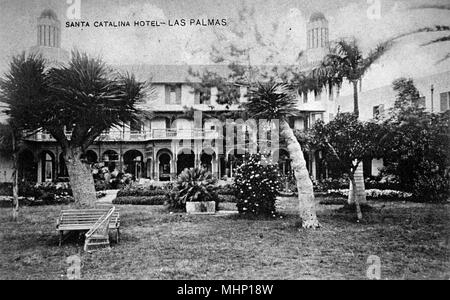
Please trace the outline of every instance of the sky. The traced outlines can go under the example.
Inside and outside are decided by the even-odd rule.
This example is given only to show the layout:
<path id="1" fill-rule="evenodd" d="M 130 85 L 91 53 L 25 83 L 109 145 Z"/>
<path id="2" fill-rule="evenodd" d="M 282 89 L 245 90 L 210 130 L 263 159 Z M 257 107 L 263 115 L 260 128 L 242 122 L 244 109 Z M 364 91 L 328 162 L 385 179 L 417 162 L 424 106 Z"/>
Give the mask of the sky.
<path id="1" fill-rule="evenodd" d="M 56 12 L 62 23 L 62 47 L 69 50 L 76 48 L 104 58 L 110 64 L 209 64 L 211 45 L 221 45 L 217 40 L 218 36 L 233 40 L 232 28 L 244 31 L 244 37 L 234 41 L 250 47 L 255 45 L 250 35 L 252 24 L 256 25 L 264 41 L 277 51 L 275 63 L 289 64 L 295 62 L 299 52 L 306 48 L 306 23 L 312 13 L 320 10 L 329 21 L 330 38 L 355 37 L 366 52 L 387 38 L 425 26 L 440 24 L 450 25 L 450 11 L 428 10 L 410 10 L 411 6 L 434 3 L 449 4 L 450 0 L 408 0 L 402 1 L 386 0 L 224 0 L 49 0 L 0 0 L 0 73 L 4 74 L 10 57 L 36 44 L 36 28 L 37 18 L 44 9 L 51 8 Z M 450 43 L 424 47 L 420 46 L 439 34 L 419 34 L 404 39 L 377 63 L 366 76 L 365 81 L 374 88 L 388 84 L 400 76 L 417 77 L 434 74 L 450 70 L 450 60 L 437 64 L 450 50 Z M 175 20 L 175 19 L 207 18 L 227 19 L 228 26 L 220 27 L 187 26 L 183 27 L 107 28 L 93 28 L 93 21 Z M 81 1 L 80 19 L 92 23 L 90 28 L 64 28 L 68 9 L 72 1 Z M 256 45 L 252 60 L 256 63 L 262 63 L 268 53 Z M 243 21 L 237 17 L 243 7 L 254 8 L 254 15 Z"/>

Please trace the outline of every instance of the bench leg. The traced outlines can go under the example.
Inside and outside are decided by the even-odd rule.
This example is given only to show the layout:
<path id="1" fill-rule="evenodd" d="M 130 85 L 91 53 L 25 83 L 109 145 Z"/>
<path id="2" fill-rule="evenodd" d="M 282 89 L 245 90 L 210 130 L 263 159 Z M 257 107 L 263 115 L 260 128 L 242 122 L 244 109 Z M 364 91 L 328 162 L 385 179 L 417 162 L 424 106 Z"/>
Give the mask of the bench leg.
<path id="1" fill-rule="evenodd" d="M 116 240 L 118 244 L 120 241 L 120 230 L 121 229 L 117 228 L 116 233 Z"/>
<path id="2" fill-rule="evenodd" d="M 59 245 L 61 248 L 63 237 L 63 231 L 59 231 Z"/>

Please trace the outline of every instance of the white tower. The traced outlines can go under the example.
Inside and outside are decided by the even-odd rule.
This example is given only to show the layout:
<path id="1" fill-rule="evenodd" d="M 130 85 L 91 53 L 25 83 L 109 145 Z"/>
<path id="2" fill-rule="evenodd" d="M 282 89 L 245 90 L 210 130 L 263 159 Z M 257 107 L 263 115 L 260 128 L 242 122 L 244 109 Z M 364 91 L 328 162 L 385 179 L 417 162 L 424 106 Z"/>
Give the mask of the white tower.
<path id="1" fill-rule="evenodd" d="M 48 62 L 51 65 L 68 62 L 69 58 L 69 53 L 65 50 L 61 48 L 61 23 L 58 19 L 57 15 L 53 10 L 49 9 L 45 9 L 37 19 L 37 44 L 29 50 L 30 52 L 35 54 L 42 55 Z"/>
<path id="2" fill-rule="evenodd" d="M 310 64 L 314 64 L 322 60 L 324 56 L 328 53 L 329 47 L 329 31 L 328 22 L 324 15 L 320 11 L 312 14 L 309 21 L 307 25 L 307 49 L 306 53 L 308 62 Z"/>

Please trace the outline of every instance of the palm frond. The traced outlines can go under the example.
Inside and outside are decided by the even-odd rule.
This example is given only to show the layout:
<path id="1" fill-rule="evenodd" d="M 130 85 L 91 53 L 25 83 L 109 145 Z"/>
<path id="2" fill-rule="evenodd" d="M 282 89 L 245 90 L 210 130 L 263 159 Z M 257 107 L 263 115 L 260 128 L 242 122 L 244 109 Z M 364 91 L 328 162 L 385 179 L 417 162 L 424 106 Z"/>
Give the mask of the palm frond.
<path id="1" fill-rule="evenodd" d="M 361 72 L 360 72 L 363 76 L 366 72 L 371 66 L 372 65 L 384 55 L 391 49 L 393 45 L 393 41 L 386 41 L 384 42 L 379 44 L 375 49 L 371 50 L 368 54 L 363 60 L 362 64 L 361 65 Z"/>
<path id="2" fill-rule="evenodd" d="M 449 53 L 440 60 L 435 63 L 438 64 L 448 59 L 450 59 L 450 53 Z"/>
<path id="3" fill-rule="evenodd" d="M 248 95 L 248 102 L 243 106 L 253 118 L 273 120 L 278 119 L 280 120 L 297 114 L 296 103 L 295 99 L 289 86 L 285 84 L 269 82 L 263 83 L 259 82 L 255 87 L 250 88 Z"/>
<path id="4" fill-rule="evenodd" d="M 443 36 L 445 37 L 441 37 L 437 39 L 435 39 L 426 43 L 424 43 L 420 46 L 427 46 L 437 43 L 450 41 L 450 36 Z"/>
<path id="5" fill-rule="evenodd" d="M 410 9 L 431 9 L 446 10 L 450 10 L 450 4 L 422 4 L 424 5 L 419 5 L 411 7 Z"/>

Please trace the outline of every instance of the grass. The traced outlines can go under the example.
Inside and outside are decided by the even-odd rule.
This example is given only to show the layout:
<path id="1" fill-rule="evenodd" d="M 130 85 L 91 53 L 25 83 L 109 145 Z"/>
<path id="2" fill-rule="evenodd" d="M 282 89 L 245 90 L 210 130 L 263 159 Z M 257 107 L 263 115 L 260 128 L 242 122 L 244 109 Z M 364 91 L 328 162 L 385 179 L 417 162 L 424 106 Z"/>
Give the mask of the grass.
<path id="1" fill-rule="evenodd" d="M 314 279 L 366 279 L 367 260 L 370 255 L 380 256 L 382 279 L 449 279 L 448 240 L 449 234 L 448 221 L 449 205 L 406 204 L 398 202 L 372 203 L 373 209 L 366 213 L 364 223 L 354 223 L 354 214 L 330 205 L 320 205 L 318 213 L 323 228 L 316 230 L 299 229 L 300 221 L 295 213 L 296 199 L 286 198 L 279 205 L 284 217 L 274 220 L 248 220 L 237 215 L 219 216 L 190 216 L 183 214 L 168 214 L 162 206 L 120 206 L 122 225 L 122 240 L 109 251 L 105 250 L 89 254 L 82 251 L 83 241 L 71 240 L 59 247 L 54 220 L 63 206 L 25 207 L 21 210 L 21 217 L 18 223 L 11 222 L 9 218 L 10 209 L 0 208 L 0 253 L 0 279 L 66 279 L 68 265 L 66 258 L 77 253 L 82 257 L 81 275 L 83 279 Z"/>

